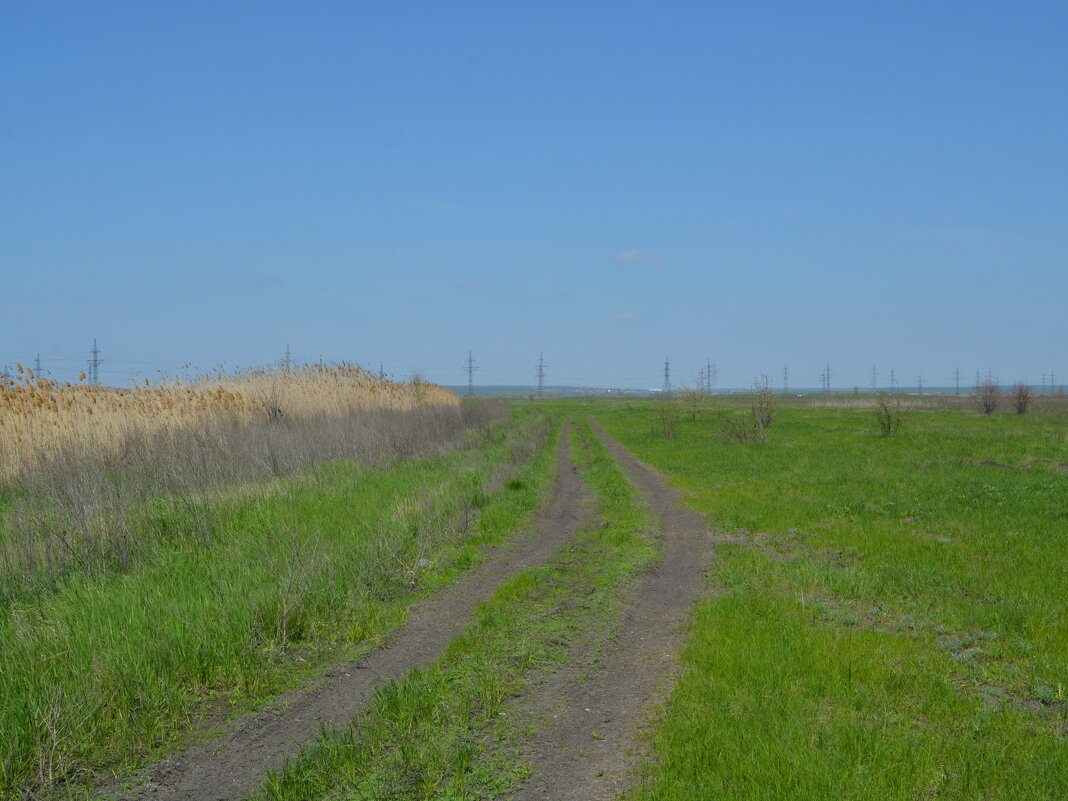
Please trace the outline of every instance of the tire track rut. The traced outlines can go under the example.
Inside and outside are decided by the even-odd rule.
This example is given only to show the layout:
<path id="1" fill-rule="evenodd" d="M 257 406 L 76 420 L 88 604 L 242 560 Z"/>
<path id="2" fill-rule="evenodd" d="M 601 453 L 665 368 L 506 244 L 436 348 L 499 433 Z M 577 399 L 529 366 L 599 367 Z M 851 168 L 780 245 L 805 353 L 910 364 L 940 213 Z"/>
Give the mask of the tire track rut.
<path id="1" fill-rule="evenodd" d="M 540 718 L 550 723 L 533 738 L 531 776 L 514 797 L 522 801 L 545 798 L 561 801 L 590 801 L 613 798 L 628 787 L 635 767 L 642 755 L 638 735 L 672 690 L 685 621 L 704 584 L 704 573 L 711 561 L 712 547 L 704 518 L 686 507 L 660 474 L 639 461 L 590 419 L 593 429 L 660 519 L 662 559 L 637 587 L 623 619 L 619 637 L 605 655 L 602 670 L 590 678 L 580 666 L 565 667 L 539 689 L 535 705 Z"/>
<path id="2" fill-rule="evenodd" d="M 555 448 L 558 473 L 553 499 L 524 531 L 517 533 L 504 546 L 488 551 L 483 562 L 454 584 L 412 606 L 408 623 L 393 635 L 386 646 L 357 661 L 336 665 L 309 687 L 286 694 L 271 708 L 241 718 L 223 735 L 162 759 L 140 774 L 140 785 L 117 796 L 125 801 L 192 799 L 199 801 L 227 801 L 243 798 L 255 790 L 269 769 L 277 769 L 322 730 L 343 727 L 368 704 L 378 683 L 434 663 L 450 642 L 468 626 L 476 606 L 518 571 L 546 562 L 558 548 L 572 539 L 591 516 L 589 495 L 571 459 L 569 426 L 565 423 Z M 116 797 L 114 788 L 105 797 Z"/>

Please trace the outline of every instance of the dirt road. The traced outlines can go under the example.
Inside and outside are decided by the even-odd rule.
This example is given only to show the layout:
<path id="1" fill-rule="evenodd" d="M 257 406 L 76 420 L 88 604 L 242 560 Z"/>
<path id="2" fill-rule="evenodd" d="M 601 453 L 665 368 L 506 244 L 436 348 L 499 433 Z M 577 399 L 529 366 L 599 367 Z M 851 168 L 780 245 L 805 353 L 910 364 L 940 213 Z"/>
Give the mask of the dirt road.
<path id="1" fill-rule="evenodd" d="M 584 667 L 567 666 L 539 689 L 533 701 L 540 719 L 547 723 L 533 739 L 531 776 L 515 797 L 524 801 L 535 799 L 587 801 L 613 798 L 627 787 L 641 754 L 637 735 L 669 694 L 674 682 L 676 658 L 688 612 L 701 593 L 704 572 L 711 560 L 712 547 L 704 519 L 686 507 L 660 474 L 641 463 L 591 420 L 594 429 L 661 521 L 662 560 L 636 589 L 624 618 L 620 635 L 603 659 L 603 670 L 590 677 Z"/>
<path id="2" fill-rule="evenodd" d="M 533 524 L 503 547 L 493 551 L 463 579 L 411 608 L 409 621 L 385 647 L 356 662 L 337 665 L 309 688 L 287 694 L 272 708 L 240 719 L 225 734 L 169 757 L 148 769 L 135 789 L 118 795 L 124 799 L 195 799 L 199 801 L 225 801 L 242 798 L 254 790 L 269 769 L 279 768 L 284 760 L 316 737 L 321 728 L 344 727 L 370 701 L 375 686 L 387 679 L 401 677 L 414 668 L 427 666 L 439 658 L 449 643 L 470 623 L 475 607 L 518 571 L 545 562 L 559 547 L 572 539 L 590 516 L 587 492 L 571 460 L 569 431 L 566 425 L 557 444 L 558 479 L 553 500 L 536 518 Z"/>

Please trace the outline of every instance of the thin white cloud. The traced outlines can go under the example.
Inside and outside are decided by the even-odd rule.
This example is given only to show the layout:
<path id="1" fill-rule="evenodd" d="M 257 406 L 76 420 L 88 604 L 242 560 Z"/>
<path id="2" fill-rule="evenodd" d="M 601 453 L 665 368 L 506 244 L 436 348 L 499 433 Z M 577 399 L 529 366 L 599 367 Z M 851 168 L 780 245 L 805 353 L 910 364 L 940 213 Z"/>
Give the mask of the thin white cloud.
<path id="1" fill-rule="evenodd" d="M 972 226 L 944 226 L 940 227 L 922 226 L 909 226 L 901 229 L 899 234 L 903 238 L 918 241 L 934 242 L 952 245 L 962 245 L 978 243 L 991 238 L 992 232 L 983 228 Z"/>
<path id="2" fill-rule="evenodd" d="M 615 261 L 621 264 L 654 263 L 662 261 L 664 257 L 660 254 L 650 253 L 645 253 L 639 248 L 628 249 L 615 254 Z"/>

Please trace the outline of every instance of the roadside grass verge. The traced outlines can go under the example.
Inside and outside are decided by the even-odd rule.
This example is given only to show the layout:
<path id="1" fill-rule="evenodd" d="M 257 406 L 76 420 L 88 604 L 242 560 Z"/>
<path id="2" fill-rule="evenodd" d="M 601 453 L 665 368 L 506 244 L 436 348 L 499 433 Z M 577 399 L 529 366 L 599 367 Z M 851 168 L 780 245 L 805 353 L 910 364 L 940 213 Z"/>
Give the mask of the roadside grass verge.
<path id="1" fill-rule="evenodd" d="M 0 798 L 26 790 L 72 793 L 105 775 L 123 775 L 153 754 L 176 745 L 190 732 L 201 732 L 301 681 L 340 653 L 372 644 L 403 622 L 409 604 L 480 560 L 480 546 L 500 542 L 534 512 L 551 482 L 554 460 L 548 421 L 521 414 L 522 422 L 494 427 L 469 448 L 418 461 L 398 461 L 383 470 L 337 461 L 267 485 L 211 501 L 220 526 L 208 545 L 162 541 L 150 556 L 123 573 L 69 574 L 54 592 L 10 602 L 0 612 Z M 156 509 L 165 528 L 186 529 L 182 503 L 160 502 Z"/>
<path id="2" fill-rule="evenodd" d="M 531 682 L 563 664 L 573 643 L 592 628 L 609 628 L 621 612 L 626 582 L 657 559 L 657 549 L 648 535 L 653 520 L 625 477 L 585 422 L 573 428 L 573 452 L 581 473 L 596 500 L 601 522 L 588 527 L 547 564 L 517 574 L 478 609 L 475 621 L 434 666 L 381 686 L 370 708 L 343 733 L 325 733 L 317 744 L 269 778 L 257 799 L 442 799 L 456 801 L 498 796 L 516 788 L 528 772 L 521 751 L 530 726 L 510 703 Z"/>
<path id="3" fill-rule="evenodd" d="M 674 439 L 660 435 L 658 404 L 587 405 L 607 430 L 644 460 L 667 472 L 692 508 L 707 514 L 721 535 L 709 597 L 696 606 L 683 659 L 683 671 L 655 740 L 655 754 L 633 799 L 721 798 L 725 799 L 924 798 L 1051 799 L 1068 797 L 1068 576 L 1063 555 L 1068 544 L 1068 477 L 1063 468 L 1068 437 L 1058 413 L 988 419 L 961 410 L 913 412 L 896 438 L 879 437 L 867 410 L 781 408 L 765 444 L 727 444 L 718 435 L 715 411 L 677 424 Z M 720 415 L 733 413 L 732 401 L 720 401 Z"/>

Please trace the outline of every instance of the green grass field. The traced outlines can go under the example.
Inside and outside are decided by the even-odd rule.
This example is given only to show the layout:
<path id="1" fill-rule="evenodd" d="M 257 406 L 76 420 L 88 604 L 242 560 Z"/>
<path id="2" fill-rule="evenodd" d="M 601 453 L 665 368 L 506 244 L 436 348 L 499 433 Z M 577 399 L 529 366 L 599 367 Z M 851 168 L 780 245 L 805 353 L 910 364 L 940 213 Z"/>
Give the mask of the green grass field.
<path id="1" fill-rule="evenodd" d="M 73 572 L 53 591 L 9 599 L 0 608 L 0 797 L 18 797 L 19 791 L 84 787 L 103 776 L 123 773 L 186 736 L 257 704 L 310 676 L 335 655 L 371 645 L 403 622 L 408 604 L 480 560 L 480 546 L 504 540 L 536 509 L 551 484 L 553 439 L 544 422 L 532 418 L 496 428 L 469 447 L 438 458 L 398 462 L 386 469 L 361 468 L 351 463 L 327 464 L 294 477 L 211 500 L 215 530 L 211 541 L 193 546 L 176 534 L 187 529 L 184 504 L 159 501 L 155 511 L 170 522 L 152 529 L 176 532 L 174 538 L 152 541 L 127 572 Z"/>
<path id="2" fill-rule="evenodd" d="M 692 421 L 679 403 L 674 438 L 666 437 L 658 403 L 586 404 L 583 408 L 640 458 L 662 470 L 721 536 L 707 597 L 695 609 L 683 658 L 683 671 L 634 799 L 1058 799 L 1068 797 L 1068 557 L 1068 416 L 1059 410 L 985 418 L 967 409 L 912 412 L 895 438 L 879 437 L 870 410 L 781 408 L 764 443 L 728 443 L 718 434 L 725 416 L 747 414 L 740 401 L 720 401 Z"/>
<path id="3" fill-rule="evenodd" d="M 536 723 L 523 713 L 538 680 L 580 654 L 609 646 L 634 581 L 658 558 L 651 537 L 658 524 L 584 420 L 587 415 L 679 488 L 686 503 L 707 517 L 717 551 L 704 596 L 692 612 L 675 689 L 648 736 L 649 751 L 629 801 L 701 799 L 1062 799 L 1068 788 L 1068 409 L 1051 404 L 1028 415 L 981 416 L 969 407 L 915 409 L 895 437 L 881 437 L 871 412 L 844 396 L 821 408 L 786 404 L 760 443 L 726 438 L 727 420 L 747 418 L 747 399 L 716 397 L 693 411 L 684 401 L 562 401 L 517 406 L 513 420 L 458 451 L 378 469 L 336 463 L 211 501 L 215 532 L 209 543 L 154 539 L 125 571 L 72 572 L 51 592 L 6 595 L 0 610 L 0 797 L 15 797 L 28 787 L 75 795 L 108 774 L 119 775 L 314 676 L 334 659 L 363 652 L 404 622 L 406 608 L 480 560 L 480 546 L 501 542 L 529 519 L 547 495 L 554 475 L 553 434 L 561 417 L 573 417 L 573 457 L 596 503 L 598 518 L 547 563 L 519 573 L 496 592 L 437 663 L 379 687 L 371 706 L 344 732 L 325 734 L 261 785 L 259 799 L 468 799 L 507 797 L 528 772 L 523 749 Z M 152 531 L 185 531 L 184 506 L 159 501 Z"/>

